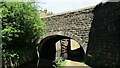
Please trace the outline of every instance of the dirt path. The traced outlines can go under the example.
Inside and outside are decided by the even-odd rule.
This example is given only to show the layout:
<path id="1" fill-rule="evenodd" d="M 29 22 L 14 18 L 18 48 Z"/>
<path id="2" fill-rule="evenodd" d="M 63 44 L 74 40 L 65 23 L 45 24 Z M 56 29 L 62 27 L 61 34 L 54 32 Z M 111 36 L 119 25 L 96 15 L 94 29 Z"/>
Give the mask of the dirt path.
<path id="1" fill-rule="evenodd" d="M 90 66 L 86 65 L 87 64 L 80 62 L 82 63 L 78 62 L 77 62 L 69 60 L 65 60 L 65 62 L 60 66 L 64 66 L 64 68 L 73 68 L 71 67 L 78 68 L 92 68 Z"/>

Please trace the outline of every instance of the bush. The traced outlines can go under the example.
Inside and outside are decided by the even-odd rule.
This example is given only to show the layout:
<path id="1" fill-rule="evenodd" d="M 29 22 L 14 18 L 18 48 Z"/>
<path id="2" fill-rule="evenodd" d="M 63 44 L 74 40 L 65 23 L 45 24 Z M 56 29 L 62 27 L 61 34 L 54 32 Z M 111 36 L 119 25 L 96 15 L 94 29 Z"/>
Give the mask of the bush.
<path id="1" fill-rule="evenodd" d="M 0 13 L 2 13 L 0 17 L 2 20 L 2 31 L 1 29 L 2 37 L 2 43 L 3 57 L 12 57 L 19 56 L 19 54 L 22 50 L 23 53 L 25 50 L 35 49 L 36 45 L 34 42 L 35 39 L 38 38 L 42 37 L 44 33 L 43 30 L 45 26 L 44 22 L 40 19 L 39 14 L 37 8 L 37 6 L 33 3 L 35 2 L 5 2 L 1 3 L 2 5 L 2 7 L 0 9 Z"/>

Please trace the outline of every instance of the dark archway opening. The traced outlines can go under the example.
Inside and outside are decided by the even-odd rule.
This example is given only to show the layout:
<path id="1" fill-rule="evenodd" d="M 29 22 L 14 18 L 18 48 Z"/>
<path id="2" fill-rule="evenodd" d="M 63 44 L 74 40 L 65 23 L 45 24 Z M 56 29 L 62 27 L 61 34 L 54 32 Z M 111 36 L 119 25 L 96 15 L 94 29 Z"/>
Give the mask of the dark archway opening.
<path id="1" fill-rule="evenodd" d="M 53 64 L 54 59 L 55 61 L 56 55 L 56 42 L 60 41 L 58 40 L 67 39 L 72 39 L 72 38 L 64 36 L 56 35 L 51 35 L 53 36 L 49 36 L 45 38 L 42 40 L 41 41 L 39 49 L 40 57 L 40 61 L 39 59 L 40 63 L 39 61 L 39 66 L 52 66 Z M 81 47 L 74 50 L 70 50 L 70 41 L 68 44 L 68 55 L 67 59 L 69 60 L 76 61 L 80 62 L 85 60 L 85 54 L 83 48 Z"/>

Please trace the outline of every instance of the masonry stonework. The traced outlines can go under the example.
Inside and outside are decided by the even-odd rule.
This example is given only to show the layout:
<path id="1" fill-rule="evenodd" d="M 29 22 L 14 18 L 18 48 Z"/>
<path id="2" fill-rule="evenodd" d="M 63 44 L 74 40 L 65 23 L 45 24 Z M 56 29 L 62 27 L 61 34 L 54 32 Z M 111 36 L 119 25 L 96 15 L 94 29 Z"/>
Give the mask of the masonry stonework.
<path id="1" fill-rule="evenodd" d="M 86 8 L 79 10 L 70 12 L 57 15 L 46 17 L 41 19 L 44 20 L 46 22 L 46 26 L 45 33 L 48 34 L 58 32 L 62 32 L 60 31 L 71 33 L 77 37 L 83 40 L 81 41 L 78 40 L 78 43 L 81 43 L 82 41 L 82 44 L 80 44 L 83 48 L 86 54 L 86 61 L 85 59 L 86 64 L 87 64 L 94 68 L 95 66 L 95 68 L 103 66 L 112 66 L 110 67 L 114 68 L 120 65 L 120 59 L 119 61 L 120 55 L 119 51 L 120 47 L 119 45 L 120 43 L 119 41 L 120 39 L 118 38 L 120 34 L 119 28 L 120 30 L 120 2 L 118 2 L 112 3 L 109 2 L 105 3 L 101 3 L 96 6 L 91 6 L 93 7 Z"/>
<path id="2" fill-rule="evenodd" d="M 120 33 L 120 6 L 120 2 L 116 2 L 112 3 L 113 2 L 109 2 L 104 4 L 101 3 L 96 6 L 93 11 L 92 11 L 94 15 L 92 25 L 91 23 L 91 27 L 89 35 L 88 49 L 87 52 L 86 63 L 91 66 L 95 68 L 101 67 L 102 68 L 104 66 L 109 66 L 109 68 L 119 68 L 120 62 L 120 51 L 119 53 L 120 45 L 119 47 L 120 43 L 119 39 Z"/>
<path id="3" fill-rule="evenodd" d="M 67 32 L 73 34 L 72 36 L 76 35 L 78 38 L 84 40 L 84 43 L 83 41 L 75 40 L 79 42 L 77 43 L 81 43 L 81 46 L 83 46 L 84 50 L 87 46 L 89 33 L 93 17 L 92 11 L 95 6 L 91 6 L 93 7 L 86 8 L 76 11 L 74 11 L 66 13 L 61 14 L 48 17 L 42 18 L 46 23 L 47 28 L 45 29 L 45 33 L 48 34 L 50 34 L 52 32 Z M 86 50 L 85 51 L 86 53 Z"/>

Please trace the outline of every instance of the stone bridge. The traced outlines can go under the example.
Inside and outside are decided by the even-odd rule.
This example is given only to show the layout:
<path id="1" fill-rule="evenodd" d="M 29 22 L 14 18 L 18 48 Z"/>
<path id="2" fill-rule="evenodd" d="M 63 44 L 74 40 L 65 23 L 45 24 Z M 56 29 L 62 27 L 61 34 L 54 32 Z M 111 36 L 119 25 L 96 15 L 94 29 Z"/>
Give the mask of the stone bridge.
<path id="1" fill-rule="evenodd" d="M 120 57 L 119 49 L 120 49 L 119 45 L 120 43 L 118 40 L 119 40 L 119 31 L 118 31 L 120 24 L 120 4 L 119 2 L 113 3 L 109 3 L 110 2 L 106 3 L 101 3 L 95 6 L 91 6 L 86 8 L 80 9 L 73 11 L 68 12 L 56 15 L 46 17 L 42 18 L 46 23 L 45 35 L 43 41 L 42 39 L 40 45 L 48 45 L 45 43 L 51 43 L 52 41 L 56 42 L 57 41 L 68 37 L 72 39 L 73 39 L 78 42 L 83 49 L 86 57 L 85 60 L 85 62 L 89 65 L 93 67 L 103 66 L 107 66 L 116 67 L 119 65 L 120 61 L 119 59 Z M 46 41 L 49 40 L 49 42 L 42 43 L 45 41 Z M 53 45 L 52 43 L 51 45 Z"/>
<path id="2" fill-rule="evenodd" d="M 90 30 L 91 25 L 93 18 L 93 16 L 92 11 L 95 6 L 90 6 L 92 7 L 83 8 L 85 9 L 80 9 L 76 11 L 73 11 L 65 13 L 60 14 L 47 17 L 43 18 L 42 18 L 46 23 L 47 28 L 45 30 L 45 35 L 46 33 L 45 37 L 53 35 L 57 35 L 66 36 L 71 38 L 78 42 L 83 48 L 86 53 L 87 44 L 88 42 L 88 38 Z"/>

